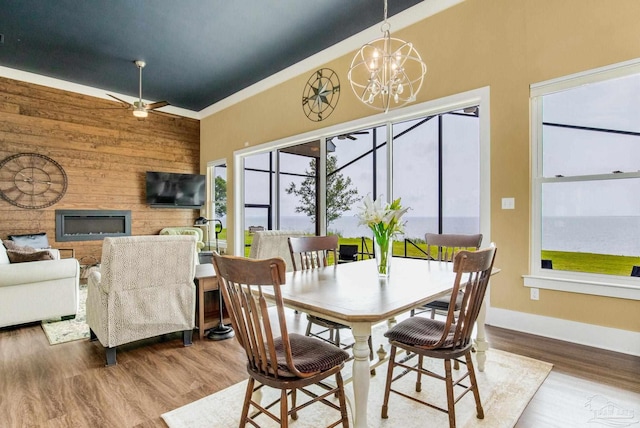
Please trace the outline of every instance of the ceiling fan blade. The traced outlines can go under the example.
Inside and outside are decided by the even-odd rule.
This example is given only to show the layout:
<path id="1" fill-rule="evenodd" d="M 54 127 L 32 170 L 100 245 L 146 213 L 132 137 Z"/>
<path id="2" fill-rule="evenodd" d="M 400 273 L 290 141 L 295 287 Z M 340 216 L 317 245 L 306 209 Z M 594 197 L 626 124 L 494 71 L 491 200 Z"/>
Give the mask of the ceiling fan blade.
<path id="1" fill-rule="evenodd" d="M 160 101 L 158 102 L 157 102 L 145 105 L 145 109 L 149 110 L 153 110 L 159 108 L 170 105 L 167 101 Z"/>
<path id="2" fill-rule="evenodd" d="M 128 107 L 133 105 L 130 103 L 121 99 L 110 94 L 106 94 L 109 96 L 113 98 L 118 101 L 124 105 Z"/>
<path id="3" fill-rule="evenodd" d="M 156 115 L 173 118 L 181 118 L 182 116 L 171 113 L 161 111 L 153 110 L 149 110 L 149 113 Z"/>
<path id="4" fill-rule="evenodd" d="M 471 107 L 467 107 L 463 109 L 463 112 L 467 114 L 472 114 L 476 116 L 478 116 L 478 110 L 479 110 L 478 106 L 473 106 Z"/>

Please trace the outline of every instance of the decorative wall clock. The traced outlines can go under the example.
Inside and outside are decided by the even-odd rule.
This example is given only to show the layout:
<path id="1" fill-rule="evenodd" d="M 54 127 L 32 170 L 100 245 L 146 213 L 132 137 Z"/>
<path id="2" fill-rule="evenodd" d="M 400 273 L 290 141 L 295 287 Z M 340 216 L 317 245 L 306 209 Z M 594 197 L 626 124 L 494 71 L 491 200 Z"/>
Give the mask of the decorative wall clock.
<path id="1" fill-rule="evenodd" d="M 10 156 L 0 162 L 0 196 L 8 202 L 18 207 L 28 209 L 39 209 L 48 207 L 56 203 L 64 196 L 68 186 L 67 176 L 63 168 L 54 160 L 44 155 L 33 153 L 23 153 Z"/>
<path id="2" fill-rule="evenodd" d="M 322 68 L 314 72 L 308 80 L 303 91 L 302 98 L 302 107 L 305 114 L 310 120 L 318 122 L 324 120 L 332 113 L 336 106 L 340 95 L 340 84 L 338 76 L 333 70 L 326 68 Z"/>

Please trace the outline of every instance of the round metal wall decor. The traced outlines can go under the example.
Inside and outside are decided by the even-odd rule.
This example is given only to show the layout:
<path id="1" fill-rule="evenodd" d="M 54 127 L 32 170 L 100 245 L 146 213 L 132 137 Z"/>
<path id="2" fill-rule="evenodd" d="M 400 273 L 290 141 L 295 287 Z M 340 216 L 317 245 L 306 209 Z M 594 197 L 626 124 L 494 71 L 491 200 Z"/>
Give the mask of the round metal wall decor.
<path id="1" fill-rule="evenodd" d="M 48 207 L 58 202 L 66 192 L 68 183 L 67 176 L 63 168 L 54 160 L 46 156 L 35 153 L 23 153 L 6 157 L 0 164 L 0 196 L 8 202 L 20 208 L 29 209 L 40 209 Z"/>
<path id="2" fill-rule="evenodd" d="M 310 77 L 305 85 L 302 96 L 302 107 L 305 114 L 310 120 L 318 122 L 327 118 L 334 110 L 339 99 L 340 91 L 340 82 L 338 76 L 335 71 L 327 68 L 322 68 L 314 72 Z"/>

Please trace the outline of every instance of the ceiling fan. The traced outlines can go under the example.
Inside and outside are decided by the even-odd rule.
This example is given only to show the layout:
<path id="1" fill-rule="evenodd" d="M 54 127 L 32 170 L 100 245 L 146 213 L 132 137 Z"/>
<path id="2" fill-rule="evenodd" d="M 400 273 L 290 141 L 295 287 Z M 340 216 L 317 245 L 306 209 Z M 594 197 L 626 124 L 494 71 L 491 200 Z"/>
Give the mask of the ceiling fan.
<path id="1" fill-rule="evenodd" d="M 353 136 L 356 135 L 362 135 L 367 134 L 370 132 L 368 131 L 355 131 L 357 132 L 353 132 L 342 134 L 337 136 L 337 138 L 341 140 L 346 139 L 356 140 L 358 138 Z"/>
<path id="2" fill-rule="evenodd" d="M 142 70 L 146 64 L 144 61 L 140 60 L 133 61 L 139 70 L 139 100 L 130 103 L 110 94 L 107 95 L 122 103 L 125 107 L 133 111 L 133 116 L 140 118 L 146 118 L 149 112 L 154 113 L 161 113 L 153 110 L 169 105 L 168 101 L 160 101 L 148 104 L 145 104 L 142 99 Z"/>

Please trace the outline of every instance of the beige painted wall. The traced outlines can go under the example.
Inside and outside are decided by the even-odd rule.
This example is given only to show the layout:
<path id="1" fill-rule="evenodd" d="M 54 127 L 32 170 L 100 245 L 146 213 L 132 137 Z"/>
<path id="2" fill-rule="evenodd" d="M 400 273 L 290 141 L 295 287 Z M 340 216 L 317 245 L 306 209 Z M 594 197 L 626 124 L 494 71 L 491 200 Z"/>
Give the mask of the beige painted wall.
<path id="1" fill-rule="evenodd" d="M 523 287 L 522 275 L 528 273 L 529 241 L 530 146 L 529 141 L 529 84 L 640 57 L 640 27 L 637 22 L 640 11 L 640 0 L 467 0 L 461 4 L 403 30 L 392 34 L 413 42 L 428 66 L 426 82 L 416 102 L 422 102 L 486 86 L 491 89 L 491 234 L 499 249 L 496 263 L 503 271 L 492 280 L 491 303 L 494 307 L 632 331 L 640 332 L 640 303 L 635 301 L 545 290 L 540 290 L 540 301 L 530 301 L 528 288 Z M 326 62 L 326 66 L 339 73 L 343 89 L 337 109 L 329 118 L 319 124 L 309 121 L 301 110 L 301 93 L 306 80 L 313 70 L 202 120 L 201 125 L 201 171 L 205 170 L 207 161 L 226 157 L 229 167 L 228 207 L 233 208 L 233 151 L 244 148 L 247 141 L 252 146 L 378 113 L 359 103 L 348 86 L 346 75 L 352 58 L 352 54 Z M 516 198 L 516 210 L 500 210 L 500 199 L 507 196 Z M 233 228 L 233 213 L 230 209 L 228 227 Z"/>

